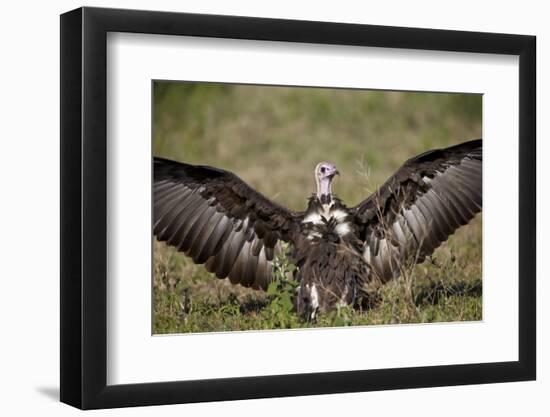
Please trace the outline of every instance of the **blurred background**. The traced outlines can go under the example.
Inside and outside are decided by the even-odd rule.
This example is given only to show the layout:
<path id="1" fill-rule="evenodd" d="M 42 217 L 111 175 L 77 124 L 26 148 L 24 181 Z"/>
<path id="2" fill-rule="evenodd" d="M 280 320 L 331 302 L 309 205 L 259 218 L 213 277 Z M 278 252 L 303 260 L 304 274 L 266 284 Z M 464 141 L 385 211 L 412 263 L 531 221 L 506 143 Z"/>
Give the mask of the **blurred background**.
<path id="1" fill-rule="evenodd" d="M 305 210 L 307 197 L 315 190 L 313 172 L 317 162 L 325 160 L 335 163 L 342 175 L 334 181 L 333 190 L 348 206 L 354 206 L 373 192 L 409 158 L 426 151 L 482 137 L 482 95 L 244 85 L 156 81 L 153 86 L 153 154 L 157 156 L 193 164 L 208 165 L 232 171 L 257 190 L 279 203 L 295 210 Z M 154 333 L 190 332 L 302 327 L 289 307 L 273 305 L 275 300 L 264 293 L 232 285 L 226 280 L 219 280 L 167 245 L 154 241 Z M 469 320 L 480 320 L 482 309 L 481 284 L 481 214 L 462 228 L 435 252 L 433 261 L 418 265 L 408 281 L 396 280 L 382 289 L 380 306 L 364 312 L 349 311 L 318 319 L 317 326 L 327 326 Z"/>
<path id="2" fill-rule="evenodd" d="M 267 196 L 298 211 L 305 207 L 306 198 L 314 189 L 313 169 L 320 160 L 335 162 L 341 174 L 335 181 L 333 191 L 349 205 L 355 205 L 397 169 L 406 159 L 432 148 L 442 147 L 481 137 L 482 115 L 482 96 L 469 94 L 413 93 L 340 89 L 237 85 L 225 84 L 156 82 L 154 86 L 154 155 L 195 164 L 210 165 L 232 171 Z"/>

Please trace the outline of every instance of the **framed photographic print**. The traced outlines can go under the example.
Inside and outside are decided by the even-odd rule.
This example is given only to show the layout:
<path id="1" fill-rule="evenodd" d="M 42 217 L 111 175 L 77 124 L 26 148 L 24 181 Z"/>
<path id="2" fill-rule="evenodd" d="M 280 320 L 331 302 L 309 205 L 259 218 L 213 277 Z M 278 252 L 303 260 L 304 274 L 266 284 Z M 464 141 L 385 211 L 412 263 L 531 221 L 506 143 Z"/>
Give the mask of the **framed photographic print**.
<path id="1" fill-rule="evenodd" d="M 61 15 L 61 258 L 61 401 L 85 409 L 528 380 L 535 379 L 535 38 L 529 36 L 129 10 L 83 8 Z"/>

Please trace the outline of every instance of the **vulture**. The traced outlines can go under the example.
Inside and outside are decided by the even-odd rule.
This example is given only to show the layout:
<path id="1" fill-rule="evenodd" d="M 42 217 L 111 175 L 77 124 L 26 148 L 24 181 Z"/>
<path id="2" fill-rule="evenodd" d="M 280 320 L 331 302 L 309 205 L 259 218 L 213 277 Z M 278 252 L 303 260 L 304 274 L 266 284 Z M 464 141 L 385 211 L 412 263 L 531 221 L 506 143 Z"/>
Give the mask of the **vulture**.
<path id="1" fill-rule="evenodd" d="M 421 262 L 462 225 L 466 224 L 482 210 L 482 139 L 477 139 L 442 149 L 430 150 L 408 160 L 371 195 L 354 207 L 347 207 L 332 191 L 332 181 L 339 173 L 334 163 L 320 161 L 315 168 L 316 192 L 309 197 L 306 210 L 301 212 L 292 211 L 274 202 L 255 190 L 233 173 L 214 167 L 188 164 L 155 157 L 153 188 L 153 232 L 157 239 L 175 247 L 221 279 L 228 277 L 231 283 L 265 290 L 274 279 L 273 266 L 285 246 L 291 261 L 295 265 L 294 278 L 297 282 L 295 305 L 298 314 L 308 320 L 338 305 L 354 305 L 368 295 L 369 284 L 384 283 L 399 276 L 405 266 Z"/>

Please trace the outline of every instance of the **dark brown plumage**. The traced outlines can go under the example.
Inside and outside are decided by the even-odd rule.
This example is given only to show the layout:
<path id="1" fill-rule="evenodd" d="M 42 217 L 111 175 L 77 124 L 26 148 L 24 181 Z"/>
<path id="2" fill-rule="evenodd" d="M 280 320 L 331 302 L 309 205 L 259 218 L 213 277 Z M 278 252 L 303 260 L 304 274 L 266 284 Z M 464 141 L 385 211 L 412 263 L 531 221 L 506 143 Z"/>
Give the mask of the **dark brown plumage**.
<path id="1" fill-rule="evenodd" d="M 297 227 L 300 216 L 269 200 L 254 190 L 232 173 L 215 168 L 185 164 L 158 158 L 154 159 L 154 215 L 153 230 L 158 240 L 164 241 L 184 252 L 199 264 L 206 263 L 206 268 L 220 278 L 229 277 L 232 283 L 238 283 L 258 289 L 265 289 L 272 279 L 271 266 L 275 251 L 279 250 L 278 243 L 281 239 L 289 240 L 291 235 Z"/>
<path id="2" fill-rule="evenodd" d="M 429 151 L 410 159 L 372 195 L 352 209 L 358 226 L 360 239 L 365 242 L 364 253 L 366 259 L 381 280 L 385 282 L 398 275 L 404 259 L 415 257 L 417 262 L 421 262 L 428 256 L 460 226 L 469 222 L 482 208 L 482 140 L 475 140 L 441 150 Z"/>
<path id="3" fill-rule="evenodd" d="M 339 173 L 333 163 L 322 162 L 314 169 L 318 192 L 309 199 L 305 212 L 294 212 L 275 203 L 254 190 L 234 174 L 217 168 L 198 166 L 156 158 L 154 162 L 154 233 L 158 239 L 174 246 L 220 278 L 228 277 L 232 283 L 264 290 L 273 279 L 272 270 L 274 257 L 281 249 L 281 241 L 287 241 L 292 249 L 290 255 L 297 268 L 295 277 L 300 283 L 296 300 L 297 310 L 313 319 L 318 310 L 324 311 L 338 303 L 352 304 L 364 294 L 365 285 L 375 279 L 385 282 L 398 276 L 403 266 L 411 262 L 421 262 L 428 256 L 459 227 L 469 222 L 482 209 L 482 140 L 473 140 L 449 148 L 429 151 L 410 159 L 372 195 L 355 207 L 349 209 L 331 193 L 332 178 Z"/>

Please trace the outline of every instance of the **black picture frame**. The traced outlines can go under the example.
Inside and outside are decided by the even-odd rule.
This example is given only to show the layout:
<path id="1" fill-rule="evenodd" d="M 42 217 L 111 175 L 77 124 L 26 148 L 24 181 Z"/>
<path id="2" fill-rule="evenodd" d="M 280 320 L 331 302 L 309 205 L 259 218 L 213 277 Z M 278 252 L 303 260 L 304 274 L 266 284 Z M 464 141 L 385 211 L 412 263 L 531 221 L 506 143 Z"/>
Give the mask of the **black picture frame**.
<path id="1" fill-rule="evenodd" d="M 536 378 L 536 270 L 536 147 L 535 143 L 536 71 L 536 38 L 532 36 L 303 21 L 148 11 L 93 8 L 85 7 L 61 15 L 61 358 L 61 401 L 79 408 L 86 409 L 290 396 L 532 380 Z M 107 259 L 107 180 L 106 41 L 108 32 L 121 32 L 346 45 L 515 55 L 519 58 L 519 361 L 505 362 L 265 376 L 118 385 L 107 385 L 106 301 L 107 297 L 106 271 Z"/>

